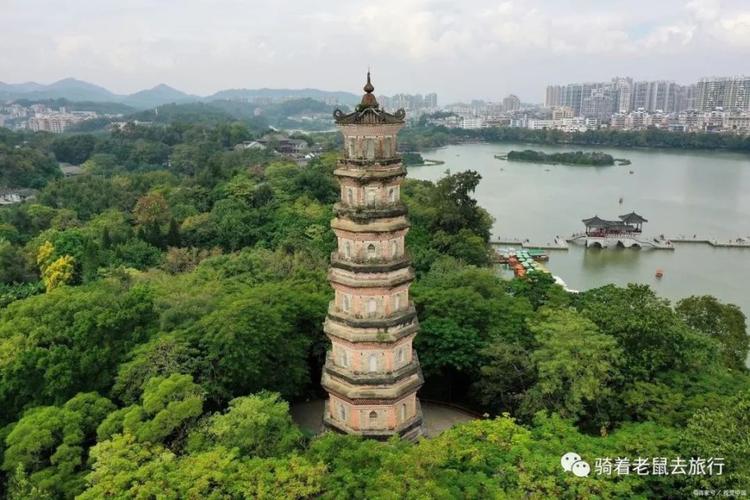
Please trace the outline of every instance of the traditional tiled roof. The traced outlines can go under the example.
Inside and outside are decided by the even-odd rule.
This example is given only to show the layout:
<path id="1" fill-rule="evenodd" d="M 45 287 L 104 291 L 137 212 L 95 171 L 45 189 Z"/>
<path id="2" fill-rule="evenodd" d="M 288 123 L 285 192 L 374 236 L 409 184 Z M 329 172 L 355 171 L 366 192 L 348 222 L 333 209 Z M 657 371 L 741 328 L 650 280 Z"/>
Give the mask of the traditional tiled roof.
<path id="1" fill-rule="evenodd" d="M 602 219 L 595 215 L 594 217 L 582 220 L 586 227 L 607 227 L 615 221 L 610 221 Z"/>
<path id="2" fill-rule="evenodd" d="M 624 223 L 633 224 L 637 224 L 641 223 L 648 222 L 648 220 L 639 215 L 634 212 L 624 215 L 618 216 Z"/>
<path id="3" fill-rule="evenodd" d="M 405 112 L 402 108 L 391 114 L 380 108 L 379 104 L 373 94 L 374 88 L 370 79 L 370 73 L 368 70 L 367 77 L 367 81 L 364 87 L 365 93 L 362 98 L 361 103 L 356 107 L 354 112 L 347 114 L 343 113 L 340 109 L 336 109 L 333 114 L 336 123 L 340 125 L 357 124 L 377 125 L 378 124 L 399 124 L 404 122 Z"/>

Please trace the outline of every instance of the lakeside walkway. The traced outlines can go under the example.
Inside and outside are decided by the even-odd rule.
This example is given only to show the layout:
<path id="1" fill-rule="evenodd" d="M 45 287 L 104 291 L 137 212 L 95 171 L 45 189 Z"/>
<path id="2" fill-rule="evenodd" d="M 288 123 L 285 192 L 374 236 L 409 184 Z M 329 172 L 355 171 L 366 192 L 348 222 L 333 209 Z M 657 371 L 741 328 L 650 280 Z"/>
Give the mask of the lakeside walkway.
<path id="1" fill-rule="evenodd" d="M 563 238 L 555 237 L 553 241 L 544 243 L 532 242 L 528 239 L 499 237 L 490 241 L 490 244 L 496 246 L 508 245 L 515 246 L 520 246 L 523 248 L 530 249 L 534 248 L 546 250 L 560 250 L 564 251 L 569 249 L 567 241 Z"/>
<path id="2" fill-rule="evenodd" d="M 740 237 L 733 239 L 722 240 L 706 238 L 696 235 L 691 236 L 683 235 L 679 235 L 675 237 L 667 237 L 662 235 L 655 238 L 636 238 L 638 243 L 653 249 L 659 249 L 674 250 L 674 244 L 699 244 L 708 245 L 717 248 L 741 248 L 750 249 L 750 237 Z M 557 237 L 551 242 L 540 243 L 531 241 L 525 238 L 507 237 L 500 237 L 490 240 L 490 244 L 494 246 L 500 246 L 504 245 L 517 246 L 528 249 L 536 248 L 546 250 L 560 250 L 564 251 L 569 249 L 569 244 L 582 240 L 586 234 L 580 233 L 573 235 L 567 239 Z"/>
<path id="3" fill-rule="evenodd" d="M 706 244 L 714 247 L 733 248 L 750 248 L 750 237 L 731 239 L 719 241 L 718 239 L 708 239 L 700 237 L 696 235 L 690 236 L 681 235 L 670 239 L 673 243 L 684 244 Z"/>

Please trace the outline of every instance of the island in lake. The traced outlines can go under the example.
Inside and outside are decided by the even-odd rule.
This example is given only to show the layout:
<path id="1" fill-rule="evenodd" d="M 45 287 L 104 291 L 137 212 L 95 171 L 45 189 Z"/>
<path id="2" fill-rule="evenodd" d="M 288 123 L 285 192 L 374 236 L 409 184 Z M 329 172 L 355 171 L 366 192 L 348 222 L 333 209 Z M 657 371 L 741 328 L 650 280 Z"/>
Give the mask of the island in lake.
<path id="1" fill-rule="evenodd" d="M 537 163 L 554 164 L 580 165 L 601 166 L 611 166 L 616 162 L 621 165 L 625 165 L 630 164 L 630 161 L 625 159 L 617 159 L 608 154 L 600 152 L 585 152 L 581 151 L 557 153 L 546 153 L 539 151 L 525 150 L 523 151 L 511 151 L 505 155 L 494 155 L 499 159 L 505 159 L 511 161 L 521 161 Z"/>
<path id="2" fill-rule="evenodd" d="M 402 152 L 401 155 L 404 165 L 409 166 L 418 166 L 439 165 L 445 163 L 437 160 L 432 160 L 423 158 L 420 153 L 416 152 Z"/>

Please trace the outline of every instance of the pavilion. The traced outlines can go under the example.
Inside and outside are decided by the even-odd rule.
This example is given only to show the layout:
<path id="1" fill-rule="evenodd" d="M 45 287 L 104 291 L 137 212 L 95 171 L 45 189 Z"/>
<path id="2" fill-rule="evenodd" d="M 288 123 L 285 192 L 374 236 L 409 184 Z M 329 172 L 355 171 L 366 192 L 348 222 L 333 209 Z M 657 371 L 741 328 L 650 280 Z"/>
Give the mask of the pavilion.
<path id="1" fill-rule="evenodd" d="M 634 212 L 619 216 L 619 220 L 606 220 L 596 216 L 582 220 L 586 228 L 586 236 L 602 237 L 637 234 L 642 232 L 643 223 L 648 222 L 645 218 Z"/>

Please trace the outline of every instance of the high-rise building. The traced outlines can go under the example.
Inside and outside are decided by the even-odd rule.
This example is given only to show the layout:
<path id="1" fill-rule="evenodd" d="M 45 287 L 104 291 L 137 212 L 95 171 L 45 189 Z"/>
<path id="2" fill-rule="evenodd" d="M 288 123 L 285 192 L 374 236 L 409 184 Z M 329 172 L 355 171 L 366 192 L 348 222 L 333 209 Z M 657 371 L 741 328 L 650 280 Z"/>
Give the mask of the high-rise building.
<path id="1" fill-rule="evenodd" d="M 632 108 L 633 82 L 632 78 L 627 78 L 617 77 L 612 80 L 614 87 L 614 101 L 613 112 L 625 113 L 629 112 Z"/>
<path id="2" fill-rule="evenodd" d="M 750 77 L 746 76 L 739 76 L 741 77 L 703 78 L 697 83 L 695 108 L 701 111 L 709 112 L 721 107 L 724 111 L 745 111 L 750 110 Z"/>
<path id="3" fill-rule="evenodd" d="M 425 95 L 424 101 L 425 107 L 430 108 L 437 108 L 438 106 L 438 98 L 436 93 L 429 93 Z"/>
<path id="4" fill-rule="evenodd" d="M 558 107 L 562 105 L 561 102 L 562 86 L 558 85 L 551 85 L 546 87 L 545 102 L 545 107 L 551 108 L 554 107 Z"/>
<path id="5" fill-rule="evenodd" d="M 419 327 L 416 310 L 409 298 L 409 287 L 415 276 L 405 246 L 405 236 L 410 227 L 400 193 L 406 170 L 397 152 L 396 134 L 404 125 L 405 112 L 402 108 L 391 114 L 380 108 L 368 73 L 364 97 L 353 113 L 345 114 L 338 110 L 334 112 L 335 121 L 344 138 L 344 152 L 334 173 L 340 184 L 341 200 L 334 206 L 335 216 L 331 225 L 338 241 L 337 249 L 331 256 L 329 279 L 335 293 L 323 327 L 332 344 L 327 355 L 321 382 L 329 397 L 324 410 L 324 424 L 337 431 L 383 439 L 396 435 L 411 439 L 422 435 L 422 413 L 416 393 L 423 383 L 421 368 L 412 344 Z"/>
<path id="6" fill-rule="evenodd" d="M 504 98 L 502 102 L 503 108 L 506 112 L 518 111 L 521 107 L 521 103 L 520 98 L 512 94 Z"/>
<path id="7" fill-rule="evenodd" d="M 640 109 L 650 112 L 661 111 L 667 113 L 679 112 L 686 109 L 687 101 L 683 97 L 685 91 L 683 87 L 671 81 L 640 81 L 634 83 L 633 98 L 633 104 L 632 109 L 636 110 Z"/>
<path id="8" fill-rule="evenodd" d="M 673 113 L 692 108 L 693 89 L 689 86 L 682 86 L 670 81 L 642 81 L 634 82 L 631 78 L 615 77 L 610 82 L 592 83 L 578 83 L 546 87 L 545 106 L 550 107 L 566 106 L 572 108 L 577 116 L 584 116 L 606 121 L 612 114 L 629 112 L 640 109 L 650 112 L 661 111 L 665 113 Z"/>

